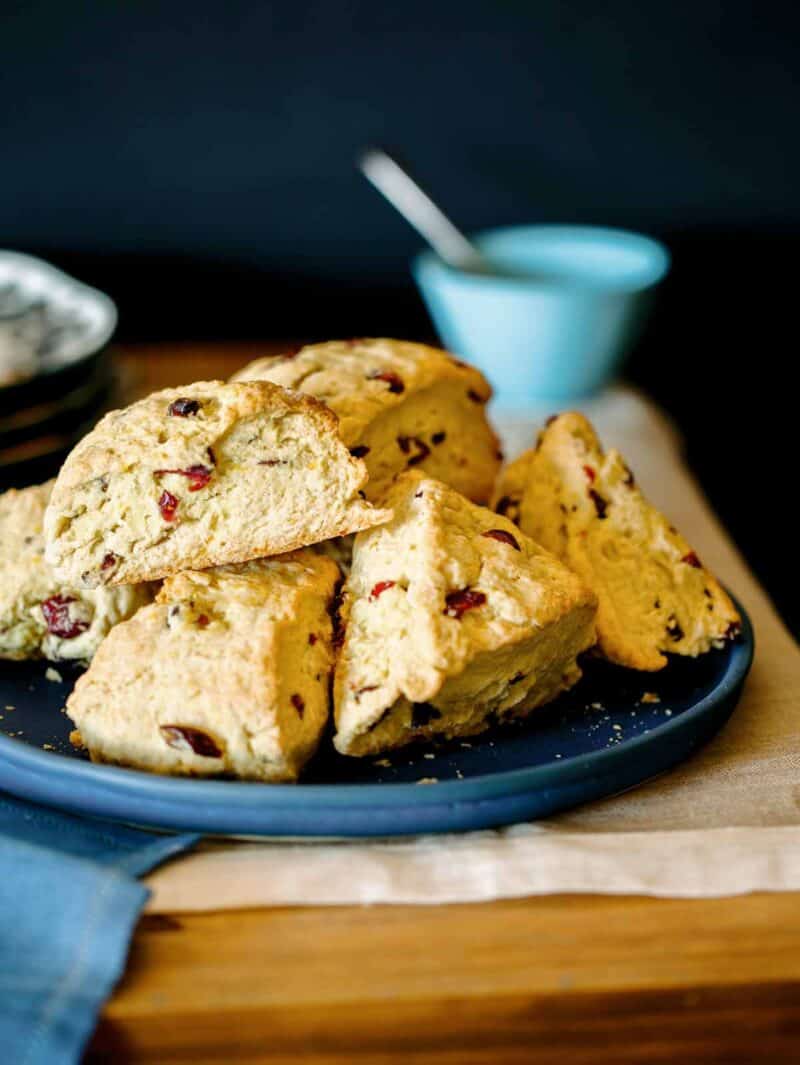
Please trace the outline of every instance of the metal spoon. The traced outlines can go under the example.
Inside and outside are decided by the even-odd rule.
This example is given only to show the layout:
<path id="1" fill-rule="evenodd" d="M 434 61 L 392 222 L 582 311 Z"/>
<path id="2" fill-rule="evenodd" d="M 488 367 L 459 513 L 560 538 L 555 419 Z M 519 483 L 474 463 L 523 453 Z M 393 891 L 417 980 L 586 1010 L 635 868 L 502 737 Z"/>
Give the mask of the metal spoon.
<path id="1" fill-rule="evenodd" d="M 458 229 L 403 167 L 383 149 L 370 146 L 357 159 L 357 165 L 365 176 L 423 237 L 448 265 L 461 271 L 489 274 L 498 273 L 473 243 Z"/>

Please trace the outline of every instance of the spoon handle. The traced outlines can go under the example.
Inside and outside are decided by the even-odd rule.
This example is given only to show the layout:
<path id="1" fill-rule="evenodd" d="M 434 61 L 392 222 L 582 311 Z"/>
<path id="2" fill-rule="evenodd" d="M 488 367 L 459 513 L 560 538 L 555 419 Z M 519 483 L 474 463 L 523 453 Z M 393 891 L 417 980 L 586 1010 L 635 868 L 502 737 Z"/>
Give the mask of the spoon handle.
<path id="1" fill-rule="evenodd" d="M 489 272 L 488 264 L 475 246 L 463 235 L 402 166 L 383 149 L 373 147 L 366 150 L 358 157 L 357 164 L 365 176 L 427 241 L 445 262 L 460 270 Z"/>

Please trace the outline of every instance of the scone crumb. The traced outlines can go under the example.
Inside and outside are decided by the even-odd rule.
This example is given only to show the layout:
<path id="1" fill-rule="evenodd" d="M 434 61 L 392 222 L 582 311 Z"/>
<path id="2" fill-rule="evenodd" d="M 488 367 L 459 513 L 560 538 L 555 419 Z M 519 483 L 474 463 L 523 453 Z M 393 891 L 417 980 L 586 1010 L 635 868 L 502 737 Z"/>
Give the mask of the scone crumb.
<path id="1" fill-rule="evenodd" d="M 56 683 L 63 683 L 63 678 L 59 671 L 51 666 L 45 670 L 45 678 L 49 681 Z"/>
<path id="2" fill-rule="evenodd" d="M 423 757 L 428 760 L 432 760 L 435 758 L 435 754 L 430 752 L 425 752 L 427 753 L 424 753 Z"/>
<path id="3" fill-rule="evenodd" d="M 72 729 L 69 735 L 69 741 L 72 746 L 78 749 L 83 749 L 84 745 L 81 734 L 78 729 Z"/>
<path id="4" fill-rule="evenodd" d="M 420 779 L 416 783 L 419 785 L 425 785 L 439 783 L 438 778 L 434 777 L 425 777 Z"/>
<path id="5" fill-rule="evenodd" d="M 643 693 L 639 701 L 642 704 L 655 704 L 660 703 L 661 699 L 657 693 L 648 691 Z"/>
<path id="6" fill-rule="evenodd" d="M 376 760 L 374 764 L 377 767 L 385 767 L 387 768 L 392 766 L 391 761 L 387 758 L 381 758 L 383 759 Z"/>

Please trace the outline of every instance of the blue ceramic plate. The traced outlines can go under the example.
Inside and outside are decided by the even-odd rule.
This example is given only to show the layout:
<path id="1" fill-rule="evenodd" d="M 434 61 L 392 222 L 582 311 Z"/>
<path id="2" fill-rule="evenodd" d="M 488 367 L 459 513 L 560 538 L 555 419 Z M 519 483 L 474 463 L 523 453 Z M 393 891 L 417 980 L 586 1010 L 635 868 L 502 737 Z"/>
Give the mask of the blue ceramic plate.
<path id="1" fill-rule="evenodd" d="M 46 680 L 44 663 L 0 664 L 0 789 L 38 802 L 94 816 L 156 827 L 213 833 L 273 836 L 382 836 L 479 829 L 538 818 L 633 787 L 681 762 L 718 731 L 733 711 L 752 660 L 754 633 L 743 610 L 743 632 L 737 640 L 696 660 L 676 658 L 660 673 L 644 674 L 588 660 L 581 684 L 551 705 L 536 712 L 525 725 L 500 727 L 472 740 L 403 749 L 384 758 L 353 759 L 337 755 L 328 743 L 297 786 L 162 777 L 122 768 L 92 764 L 69 746 L 70 721 L 59 712 L 79 671 L 62 666 L 63 684 Z"/>

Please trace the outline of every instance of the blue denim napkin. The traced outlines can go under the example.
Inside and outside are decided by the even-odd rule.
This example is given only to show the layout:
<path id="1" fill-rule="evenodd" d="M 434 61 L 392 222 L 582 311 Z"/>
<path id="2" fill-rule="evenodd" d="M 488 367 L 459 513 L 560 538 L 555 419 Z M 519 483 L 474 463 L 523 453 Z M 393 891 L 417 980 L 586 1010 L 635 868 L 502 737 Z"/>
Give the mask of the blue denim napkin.
<path id="1" fill-rule="evenodd" d="M 160 836 L 128 827 L 80 818 L 0 795 L 0 1060 L 17 1065 L 72 1065 L 78 1061 L 95 1027 L 98 1013 L 123 973 L 132 931 L 149 893 L 135 878 L 196 843 L 197 835 Z"/>

